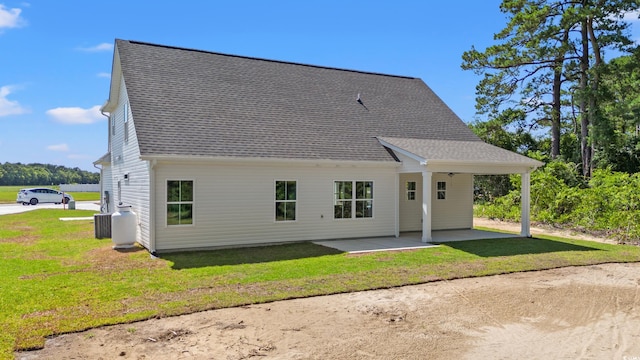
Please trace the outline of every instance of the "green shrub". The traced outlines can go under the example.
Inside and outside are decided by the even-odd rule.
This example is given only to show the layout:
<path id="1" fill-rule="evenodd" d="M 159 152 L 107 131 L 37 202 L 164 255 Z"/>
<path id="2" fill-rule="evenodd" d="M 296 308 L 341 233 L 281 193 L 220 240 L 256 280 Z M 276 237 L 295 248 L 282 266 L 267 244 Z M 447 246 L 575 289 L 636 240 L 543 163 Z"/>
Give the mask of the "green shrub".
<path id="1" fill-rule="evenodd" d="M 610 169 L 596 170 L 588 183 L 580 176 L 574 164 L 554 161 L 531 173 L 531 217 L 533 221 L 568 227 L 580 228 L 592 231 L 603 232 L 616 239 L 627 242 L 639 242 L 640 236 L 640 174 L 630 174 L 610 171 Z M 506 195 L 476 207 L 474 215 L 505 220 L 520 221 L 520 176 L 511 176 L 511 182 L 514 189 Z"/>

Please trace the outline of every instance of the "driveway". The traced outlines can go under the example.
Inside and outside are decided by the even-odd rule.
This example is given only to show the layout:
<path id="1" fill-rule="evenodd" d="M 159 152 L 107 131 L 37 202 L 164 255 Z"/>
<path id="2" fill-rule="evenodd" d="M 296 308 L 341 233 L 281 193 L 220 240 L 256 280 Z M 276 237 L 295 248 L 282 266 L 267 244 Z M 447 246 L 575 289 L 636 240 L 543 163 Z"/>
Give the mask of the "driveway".
<path id="1" fill-rule="evenodd" d="M 17 204 L 0 204 L 0 215 L 14 214 L 39 209 L 63 209 L 63 205 L 49 204 L 27 205 L 27 206 L 15 203 Z M 100 209 L 100 205 L 93 201 L 76 201 L 76 210 L 93 210 L 99 213 Z"/>

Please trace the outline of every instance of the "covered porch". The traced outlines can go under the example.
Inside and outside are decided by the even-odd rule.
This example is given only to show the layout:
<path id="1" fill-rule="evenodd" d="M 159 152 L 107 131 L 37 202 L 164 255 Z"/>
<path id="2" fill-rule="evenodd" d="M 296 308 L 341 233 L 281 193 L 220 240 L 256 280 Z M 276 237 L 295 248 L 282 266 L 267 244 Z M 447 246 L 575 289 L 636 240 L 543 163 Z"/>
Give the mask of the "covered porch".
<path id="1" fill-rule="evenodd" d="M 313 243 L 319 245 L 336 249 L 344 252 L 353 253 L 360 253 L 386 251 L 398 251 L 437 247 L 439 243 L 458 241 L 519 237 L 517 234 L 512 234 L 472 229 L 464 230 L 436 230 L 432 232 L 432 238 L 431 242 L 423 242 L 421 232 L 411 232 L 401 233 L 399 237 L 380 237 L 353 239 L 314 241 Z"/>
<path id="2" fill-rule="evenodd" d="M 544 163 L 486 143 L 479 139 L 475 141 L 462 141 L 379 137 L 378 141 L 392 153 L 400 164 L 398 168 L 397 187 L 396 225 L 395 234 L 398 239 L 404 231 L 420 231 L 422 243 L 440 242 L 433 237 L 439 235 L 439 231 L 473 231 L 473 175 L 484 175 L 520 174 L 521 178 L 521 226 L 520 237 L 531 237 L 530 228 L 530 173 Z"/>

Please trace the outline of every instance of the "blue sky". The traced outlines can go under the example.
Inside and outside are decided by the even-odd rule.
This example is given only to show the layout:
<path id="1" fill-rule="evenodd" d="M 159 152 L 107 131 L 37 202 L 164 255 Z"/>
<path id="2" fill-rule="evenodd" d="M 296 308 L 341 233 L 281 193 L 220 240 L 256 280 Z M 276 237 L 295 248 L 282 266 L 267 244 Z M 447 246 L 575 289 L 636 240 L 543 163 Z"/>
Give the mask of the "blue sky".
<path id="1" fill-rule="evenodd" d="M 462 53 L 473 46 L 481 50 L 492 43 L 492 36 L 505 25 L 505 16 L 499 12 L 499 0 L 437 1 L 420 0 L 412 1 L 259 1 L 134 1 L 40 0 L 31 2 L 0 0 L 0 162 L 48 163 L 96 171 L 92 163 L 107 151 L 107 121 L 98 110 L 108 97 L 114 38 L 119 38 L 240 55 L 375 72 L 420 77 L 465 121 L 473 121 L 475 88 L 480 77 L 460 69 Z M 640 40 L 640 25 L 634 21 L 633 37 Z"/>

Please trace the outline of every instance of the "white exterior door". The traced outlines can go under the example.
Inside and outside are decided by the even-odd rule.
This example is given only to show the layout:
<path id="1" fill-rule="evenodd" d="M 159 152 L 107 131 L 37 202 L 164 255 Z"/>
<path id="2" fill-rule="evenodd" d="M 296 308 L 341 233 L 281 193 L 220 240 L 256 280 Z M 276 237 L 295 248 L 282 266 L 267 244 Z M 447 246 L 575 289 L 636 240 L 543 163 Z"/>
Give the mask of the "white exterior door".
<path id="1" fill-rule="evenodd" d="M 399 188 L 399 228 L 401 232 L 414 231 L 422 231 L 422 177 L 421 173 L 406 173 L 404 174 L 400 174 Z"/>

